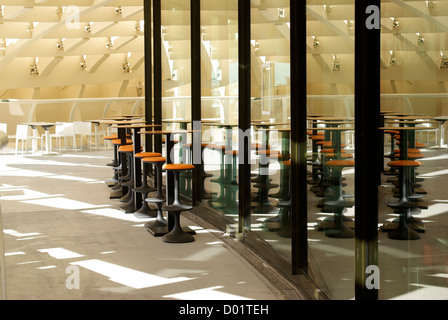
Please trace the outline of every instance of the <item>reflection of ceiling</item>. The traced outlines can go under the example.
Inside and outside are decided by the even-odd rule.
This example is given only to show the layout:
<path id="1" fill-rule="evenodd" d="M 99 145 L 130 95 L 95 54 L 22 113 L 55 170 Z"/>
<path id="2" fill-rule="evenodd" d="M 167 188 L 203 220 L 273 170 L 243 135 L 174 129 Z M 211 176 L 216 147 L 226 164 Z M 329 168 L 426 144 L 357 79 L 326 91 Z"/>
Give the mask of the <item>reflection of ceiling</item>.
<path id="1" fill-rule="evenodd" d="M 115 82 L 144 77 L 144 42 L 141 21 L 143 17 L 143 0 L 3 0 L 0 21 L 0 45 L 4 43 L 5 55 L 0 57 L 0 71 L 4 76 L 0 77 L 0 89 L 76 85 Z M 398 64 L 412 66 L 420 64 L 424 69 L 414 75 L 429 80 L 434 77 L 434 70 L 440 71 L 441 54 L 448 53 L 448 1 L 410 1 L 390 0 L 382 2 L 382 59 L 384 71 L 390 69 L 390 55 L 392 50 Z M 324 72 L 331 72 L 334 54 L 341 60 L 341 71 L 347 70 L 347 64 L 352 64 L 354 51 L 354 30 L 351 26 L 354 18 L 354 0 L 308 0 L 307 4 L 308 34 L 308 52 L 311 66 L 318 67 Z M 268 61 L 289 61 L 289 0 L 252 0 L 252 21 L 253 57 L 265 57 Z M 203 45 L 205 50 L 214 47 L 213 59 L 234 59 L 238 56 L 235 44 L 237 33 L 237 1 L 202 1 L 201 23 L 205 34 L 202 39 L 209 42 Z M 164 37 L 164 70 L 172 61 L 189 60 L 190 19 L 189 0 L 163 0 L 162 5 L 162 24 L 166 33 Z M 39 75 L 30 76 L 30 66 L 38 58 Z M 123 73 L 123 67 L 129 53 L 130 73 Z M 203 66 L 212 65 L 206 61 L 211 56 L 203 55 Z M 424 43 L 419 45 L 417 32 L 424 36 Z M 57 49 L 57 42 L 63 40 L 64 51 Z M 313 48 L 313 35 L 319 42 L 319 47 Z M 87 70 L 80 70 L 84 55 Z M 398 28 L 393 27 L 393 17 L 400 23 Z M 106 44 L 111 39 L 114 48 L 107 48 Z M 444 72 L 438 79 L 445 79 L 448 72 Z M 173 73 L 169 70 L 165 80 Z M 85 29 L 90 24 L 90 33 Z"/>

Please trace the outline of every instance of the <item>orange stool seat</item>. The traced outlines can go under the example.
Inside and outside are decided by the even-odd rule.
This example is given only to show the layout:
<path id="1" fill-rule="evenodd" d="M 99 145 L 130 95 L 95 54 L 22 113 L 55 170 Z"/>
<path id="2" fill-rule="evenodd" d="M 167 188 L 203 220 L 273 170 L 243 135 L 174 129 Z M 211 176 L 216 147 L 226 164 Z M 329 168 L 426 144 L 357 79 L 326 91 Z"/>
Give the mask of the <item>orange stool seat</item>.
<path id="1" fill-rule="evenodd" d="M 117 145 L 122 145 L 121 140 L 119 139 L 115 139 L 117 140 L 112 140 L 112 144 Z M 133 143 L 134 142 L 130 139 L 126 139 L 125 145 L 126 144 L 128 145 Z"/>
<path id="2" fill-rule="evenodd" d="M 415 143 L 416 148 L 425 148 L 426 146 L 426 144 L 418 142 Z"/>
<path id="3" fill-rule="evenodd" d="M 291 166 L 291 160 L 285 160 L 287 161 L 283 161 L 283 165 L 287 166 Z"/>
<path id="4" fill-rule="evenodd" d="M 420 153 L 420 150 L 418 149 L 412 148 L 408 148 L 408 153 Z M 399 153 L 402 151 L 398 149 L 393 151 L 395 152 L 393 153 Z"/>
<path id="5" fill-rule="evenodd" d="M 390 134 L 395 134 L 395 135 L 399 134 L 399 131 L 393 130 L 386 130 L 385 133 Z"/>
<path id="6" fill-rule="evenodd" d="M 313 135 L 309 137 L 311 138 L 311 139 L 315 141 L 324 141 L 325 138 L 324 135 Z"/>
<path id="7" fill-rule="evenodd" d="M 118 150 L 120 152 L 133 152 L 133 146 L 131 145 L 122 145 L 124 146 L 120 146 Z"/>
<path id="8" fill-rule="evenodd" d="M 155 157 L 151 157 L 143 158 L 142 161 L 146 163 L 151 163 L 166 162 L 166 158 L 164 157 L 159 157 L 153 156 Z"/>
<path id="9" fill-rule="evenodd" d="M 157 157 L 163 156 L 162 155 L 161 153 L 151 152 L 142 152 L 140 153 L 135 154 L 135 157 L 140 158 Z"/>
<path id="10" fill-rule="evenodd" d="M 339 154 L 340 157 L 343 158 L 353 158 L 353 154 L 350 154 L 348 153 L 343 152 Z M 338 156 L 339 155 L 336 153 L 325 153 L 324 156 L 330 158 Z"/>
<path id="11" fill-rule="evenodd" d="M 333 160 L 326 162 L 326 165 L 330 166 L 341 167 L 348 167 L 353 166 L 355 165 L 355 161 L 351 160 Z"/>
<path id="12" fill-rule="evenodd" d="M 322 148 L 321 153 L 333 153 L 336 151 L 332 148 L 328 148 L 330 149 L 323 149 Z M 344 152 L 344 150 L 341 150 L 341 152 Z"/>
<path id="13" fill-rule="evenodd" d="M 388 166 L 393 167 L 417 167 L 421 165 L 421 162 L 416 161 L 412 160 L 399 160 L 395 161 L 392 161 L 387 164 Z"/>
<path id="14" fill-rule="evenodd" d="M 320 141 L 316 144 L 320 145 L 325 148 L 331 148 L 333 145 L 334 144 L 330 141 Z M 345 144 L 341 144 L 341 148 L 344 148 L 348 146 Z"/>
<path id="15" fill-rule="evenodd" d="M 102 139 L 107 140 L 114 140 L 118 139 L 118 135 L 112 135 L 110 136 L 106 136 Z"/>
<path id="16" fill-rule="evenodd" d="M 163 170 L 191 170 L 195 168 L 195 166 L 190 164 L 166 164 L 163 166 Z"/>

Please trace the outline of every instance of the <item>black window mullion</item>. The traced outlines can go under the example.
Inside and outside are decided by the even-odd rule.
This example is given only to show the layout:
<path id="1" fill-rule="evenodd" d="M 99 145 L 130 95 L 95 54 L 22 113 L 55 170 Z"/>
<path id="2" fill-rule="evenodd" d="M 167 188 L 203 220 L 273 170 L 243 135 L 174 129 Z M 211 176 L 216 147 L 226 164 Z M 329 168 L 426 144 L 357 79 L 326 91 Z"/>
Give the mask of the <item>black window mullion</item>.
<path id="1" fill-rule="evenodd" d="M 238 106 L 239 140 L 238 193 L 239 191 L 239 232 L 242 233 L 245 228 L 250 228 L 250 196 L 251 192 L 250 179 L 250 158 L 249 147 L 250 141 L 244 138 L 244 133 L 250 130 L 251 114 L 251 51 L 250 47 L 251 33 L 251 23 L 250 0 L 238 0 L 238 60 L 239 64 L 238 75 L 239 78 L 238 83 L 239 89 Z"/>
<path id="2" fill-rule="evenodd" d="M 380 173 L 377 155 L 372 154 L 372 150 L 377 150 L 380 143 L 380 134 L 379 130 L 380 120 L 380 46 L 381 32 L 379 28 L 380 24 L 380 0 L 356 0 L 355 5 L 355 239 L 355 298 L 362 300 L 378 300 L 378 289 L 371 289 L 366 286 L 367 275 L 367 267 L 371 266 L 378 267 L 378 177 Z M 375 19 L 378 27 L 373 27 Z"/>
<path id="3" fill-rule="evenodd" d="M 308 273 L 307 216 L 307 138 L 306 133 L 307 123 L 306 119 L 307 115 L 307 73 L 306 20 L 306 1 L 302 1 L 290 0 L 290 19 L 291 77 L 291 176 L 291 180 L 295 183 L 291 183 L 291 199 L 292 251 L 292 267 L 293 275 L 301 272 Z"/>

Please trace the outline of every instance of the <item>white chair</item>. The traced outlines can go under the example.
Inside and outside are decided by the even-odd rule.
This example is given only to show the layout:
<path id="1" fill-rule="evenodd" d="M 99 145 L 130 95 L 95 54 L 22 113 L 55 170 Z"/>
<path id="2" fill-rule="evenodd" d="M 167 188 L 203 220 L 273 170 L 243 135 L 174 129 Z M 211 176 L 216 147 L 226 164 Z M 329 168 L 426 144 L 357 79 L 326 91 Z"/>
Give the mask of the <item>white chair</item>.
<path id="1" fill-rule="evenodd" d="M 80 149 L 82 150 L 83 146 L 83 142 L 84 136 L 87 140 L 90 149 L 91 144 L 90 140 L 92 136 L 91 122 L 75 121 L 74 124 L 74 129 L 75 137 L 80 135 Z"/>
<path id="2" fill-rule="evenodd" d="M 18 152 L 18 148 L 19 142 L 20 140 L 21 144 L 22 154 L 27 153 L 28 151 L 28 140 L 41 140 L 41 146 L 42 144 L 43 138 L 30 135 L 30 128 L 28 125 L 24 124 L 17 124 L 16 130 L 16 134 L 12 136 L 9 136 L 9 138 L 15 138 L 15 153 L 17 156 Z"/>
<path id="3" fill-rule="evenodd" d="M 50 146 L 52 146 L 52 139 L 55 138 L 57 143 L 57 149 L 61 150 L 61 140 L 63 137 L 64 141 L 64 146 L 66 151 L 67 149 L 67 140 L 68 138 L 72 138 L 72 143 L 73 149 L 76 149 L 76 140 L 75 136 L 74 123 L 70 122 L 58 122 L 55 126 L 55 132 L 54 134 L 50 134 Z"/>

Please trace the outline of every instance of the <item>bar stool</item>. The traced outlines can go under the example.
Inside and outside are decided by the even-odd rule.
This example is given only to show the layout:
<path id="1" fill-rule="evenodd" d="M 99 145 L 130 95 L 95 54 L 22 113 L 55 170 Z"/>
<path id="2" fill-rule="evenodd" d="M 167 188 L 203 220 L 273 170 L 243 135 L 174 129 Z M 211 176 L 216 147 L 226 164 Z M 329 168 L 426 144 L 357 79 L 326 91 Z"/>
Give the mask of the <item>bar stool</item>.
<path id="1" fill-rule="evenodd" d="M 206 191 L 205 186 L 205 179 L 212 177 L 213 177 L 213 174 L 210 174 L 205 171 L 204 166 L 203 164 L 201 167 L 200 165 L 200 171 L 199 178 L 201 182 L 201 192 L 200 190 L 201 195 L 201 199 L 211 199 L 213 198 L 212 194 Z M 192 163 L 192 143 L 186 143 L 182 146 L 188 149 L 188 156 L 186 157 L 186 161 L 183 163 Z M 203 157 L 205 149 L 207 148 L 211 148 L 215 145 L 210 145 L 207 143 L 201 143 L 201 157 Z M 186 172 L 184 176 L 187 180 L 187 188 L 190 185 L 189 180 L 191 180 L 191 172 Z M 189 190 L 187 189 L 185 191 L 188 195 Z M 181 180 L 181 185 L 183 185 L 182 182 L 182 177 Z"/>
<path id="2" fill-rule="evenodd" d="M 155 174 L 156 196 L 152 197 L 145 198 L 145 200 L 148 204 L 151 203 L 157 205 L 157 216 L 155 222 L 149 222 L 145 224 L 145 228 L 153 234 L 156 235 L 160 235 L 165 234 L 168 224 L 165 218 L 164 220 L 162 207 L 165 201 L 165 197 L 163 193 L 162 172 L 163 165 L 167 162 L 165 157 L 149 157 L 147 158 L 143 158 L 141 161 L 147 165 L 153 165 L 155 168 Z"/>
<path id="3" fill-rule="evenodd" d="M 325 137 L 324 134 L 316 134 L 318 135 L 309 134 L 309 139 L 313 140 L 312 141 L 312 156 L 311 160 L 308 164 L 312 166 L 311 176 L 312 178 L 306 182 L 309 184 L 312 185 L 318 185 L 321 181 L 321 173 L 322 163 L 319 157 L 319 142 L 325 141 Z"/>
<path id="4" fill-rule="evenodd" d="M 399 240 L 416 240 L 421 238 L 416 231 L 408 227 L 408 219 L 411 215 L 411 209 L 418 207 L 418 203 L 408 198 L 408 195 L 412 193 L 411 187 L 410 174 L 411 169 L 419 167 L 422 163 L 412 160 L 389 161 L 388 166 L 397 168 L 400 173 L 400 199 L 396 202 L 391 202 L 387 203 L 388 206 L 395 209 L 400 209 L 398 225 L 396 229 L 389 231 L 388 236 L 389 238 Z"/>
<path id="5" fill-rule="evenodd" d="M 132 145 L 130 146 L 123 146 L 119 147 L 119 153 L 123 153 L 127 160 L 128 166 L 128 171 L 127 175 L 122 177 L 121 187 L 127 187 L 127 191 L 126 195 L 120 198 L 120 202 L 125 202 L 119 208 L 126 213 L 132 213 L 136 210 L 134 200 L 134 194 L 133 190 L 134 184 L 133 167 L 133 163 L 132 159 L 134 151 Z"/>
<path id="6" fill-rule="evenodd" d="M 213 198 L 209 201 L 209 205 L 217 209 L 225 207 L 226 202 L 225 195 L 225 190 L 224 186 L 227 182 L 228 177 L 226 177 L 225 172 L 225 152 L 226 146 L 224 145 L 210 145 L 211 148 L 220 152 L 220 173 L 218 178 L 216 179 L 212 179 L 211 182 L 214 183 L 218 183 L 220 187 L 220 192 L 218 197 L 217 198 Z"/>
<path id="7" fill-rule="evenodd" d="M 282 156 L 281 151 L 268 149 L 269 150 L 260 150 L 255 153 L 260 156 L 259 167 L 259 176 L 261 177 L 261 181 L 255 184 L 254 188 L 258 189 L 257 195 L 256 200 L 257 198 L 256 204 L 253 209 L 253 213 L 268 213 L 276 211 L 276 207 L 272 205 L 268 198 L 269 194 L 269 190 L 278 187 L 280 185 L 271 183 L 269 177 L 269 159 L 274 159 L 279 160 Z"/>
<path id="8" fill-rule="evenodd" d="M 238 184 L 237 179 L 237 164 L 238 150 L 228 150 L 224 152 L 226 156 L 232 156 L 232 164 L 227 166 L 226 171 L 226 177 L 230 177 L 226 181 L 224 185 L 225 203 L 224 209 L 224 213 L 234 215 L 239 213 L 239 207 L 237 201 Z"/>
<path id="9" fill-rule="evenodd" d="M 277 205 L 280 209 L 279 214 L 281 217 L 281 224 L 280 228 L 277 232 L 278 235 L 285 238 L 291 238 L 292 234 L 291 223 L 291 187 L 292 181 L 291 176 L 291 172 L 289 169 L 289 179 L 288 198 L 287 200 L 278 202 Z M 291 160 L 283 161 L 283 165 L 289 168 L 291 167 Z"/>
<path id="10" fill-rule="evenodd" d="M 354 207 L 354 202 L 346 200 L 343 196 L 342 177 L 342 172 L 343 168 L 348 167 L 354 167 L 355 163 L 353 160 L 331 160 L 325 163 L 332 169 L 332 174 L 334 178 L 338 180 L 338 184 L 336 187 L 335 197 L 329 201 L 325 201 L 325 205 L 334 209 L 334 220 L 331 227 L 325 228 L 325 232 L 326 236 L 333 238 L 354 238 L 354 231 L 346 226 L 344 222 L 343 215 L 343 211 L 345 208 Z"/>
<path id="11" fill-rule="evenodd" d="M 109 166 L 118 166 L 119 164 L 119 162 L 117 156 L 117 147 L 118 146 L 114 145 L 114 158 L 112 162 L 107 164 Z M 118 139 L 118 135 L 117 134 L 115 135 L 105 136 L 104 135 L 103 140 L 110 141 Z"/>
<path id="12" fill-rule="evenodd" d="M 391 143 L 390 148 L 390 152 L 387 156 L 386 154 L 385 157 L 391 159 L 389 160 L 393 160 L 394 159 L 395 149 L 395 136 L 399 135 L 399 131 L 393 130 L 387 130 L 386 129 L 385 134 L 388 134 L 390 137 L 390 143 Z M 383 170 L 385 175 L 394 175 L 398 173 L 392 168 L 388 169 L 390 170 Z"/>
<path id="13" fill-rule="evenodd" d="M 132 189 L 133 191 L 142 194 L 142 203 L 141 208 L 134 212 L 137 217 L 142 218 L 146 218 L 149 216 L 151 217 L 156 216 L 157 213 L 150 209 L 145 199 L 147 198 L 148 193 L 156 190 L 156 188 L 148 186 L 148 181 L 149 173 L 148 166 L 149 166 L 148 162 L 144 162 L 143 159 L 153 157 L 161 157 L 161 153 L 149 152 L 141 152 L 135 154 L 135 157 L 139 159 L 142 163 L 143 170 L 142 171 L 142 183 L 140 187 Z"/>
<path id="14" fill-rule="evenodd" d="M 194 237 L 190 234 L 183 231 L 180 222 L 180 216 L 181 212 L 190 210 L 194 207 L 182 204 L 179 200 L 179 176 L 180 172 L 187 170 L 194 170 L 196 166 L 189 164 L 166 164 L 162 167 L 165 171 L 174 173 L 174 199 L 172 204 L 165 203 L 161 209 L 165 211 L 172 212 L 174 216 L 174 225 L 171 231 L 163 236 L 162 240 L 167 243 L 185 243 L 194 241 Z"/>
<path id="15" fill-rule="evenodd" d="M 127 146 L 132 145 L 132 140 L 126 140 L 125 144 L 122 144 L 120 139 L 116 139 L 114 140 L 110 140 L 116 150 L 118 162 L 117 166 L 113 167 L 114 172 L 114 176 L 112 179 L 116 182 L 113 184 L 107 184 L 111 189 L 110 195 L 110 199 L 116 199 L 120 198 L 127 192 L 127 188 L 121 185 L 122 179 L 123 176 L 127 176 L 128 169 L 127 166 L 127 160 L 125 156 L 118 152 L 118 149 L 122 146 Z"/>
<path id="16" fill-rule="evenodd" d="M 251 143 L 251 151 L 255 151 L 255 154 L 260 151 L 263 150 L 270 150 L 271 146 L 267 144 L 265 145 L 261 143 Z M 259 172 L 258 174 L 256 174 L 251 178 L 251 182 L 258 182 L 262 181 L 262 178 Z"/>

